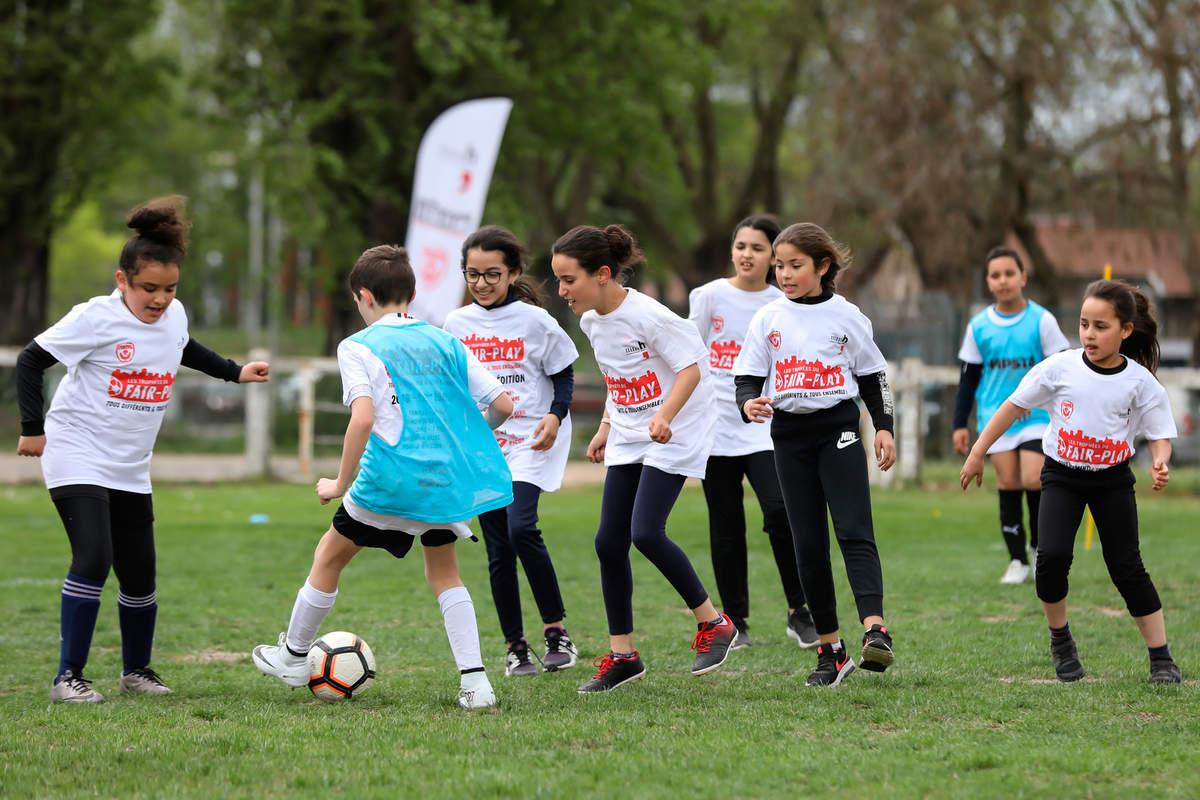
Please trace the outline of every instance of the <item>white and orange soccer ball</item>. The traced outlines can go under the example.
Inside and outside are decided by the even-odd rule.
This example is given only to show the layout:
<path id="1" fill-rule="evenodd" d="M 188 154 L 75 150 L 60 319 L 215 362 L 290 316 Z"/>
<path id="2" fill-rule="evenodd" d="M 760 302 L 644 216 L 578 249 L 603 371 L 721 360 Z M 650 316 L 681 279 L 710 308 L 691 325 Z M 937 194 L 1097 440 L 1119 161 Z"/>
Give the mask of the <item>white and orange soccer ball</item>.
<path id="1" fill-rule="evenodd" d="M 375 676 L 375 660 L 372 650 L 364 640 L 350 632 L 339 631 L 326 634 L 317 639 L 308 653 L 307 661 L 310 678 L 308 685 L 313 694 L 319 699 L 329 702 L 357 697 L 371 687 Z"/>

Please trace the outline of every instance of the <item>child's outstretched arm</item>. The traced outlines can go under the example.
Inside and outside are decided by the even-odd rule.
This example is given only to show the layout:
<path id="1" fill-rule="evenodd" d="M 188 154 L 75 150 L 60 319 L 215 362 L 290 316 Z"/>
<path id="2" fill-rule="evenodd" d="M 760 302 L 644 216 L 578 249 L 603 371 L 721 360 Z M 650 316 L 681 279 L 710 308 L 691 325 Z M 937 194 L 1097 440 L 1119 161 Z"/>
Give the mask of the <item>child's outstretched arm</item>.
<path id="1" fill-rule="evenodd" d="M 1152 458 L 1151 474 L 1154 491 L 1162 491 L 1169 479 L 1169 468 L 1168 463 L 1172 453 L 1171 439 L 1157 439 L 1148 441 L 1148 445 Z"/>
<path id="2" fill-rule="evenodd" d="M 485 417 L 491 429 L 495 429 L 511 416 L 515 407 L 512 400 L 506 392 L 501 392 L 491 403 L 485 412 Z"/>
<path id="3" fill-rule="evenodd" d="M 321 478 L 317 481 L 316 491 L 322 505 L 344 495 L 354 478 L 360 460 L 365 450 L 374 421 L 373 404 L 370 397 L 365 395 L 357 398 L 351 403 L 351 417 L 346 430 L 338 475 L 336 479 Z"/>
<path id="4" fill-rule="evenodd" d="M 238 383 L 261 382 L 268 382 L 269 366 L 267 362 L 257 361 L 239 367 L 232 359 L 224 358 L 192 338 L 186 344 L 181 357 L 181 365 L 204 373 L 212 377 Z"/>
<path id="5" fill-rule="evenodd" d="M 659 410 L 652 417 L 648 426 L 650 438 L 657 443 L 667 443 L 672 437 L 670 423 L 686 403 L 698 385 L 701 378 L 699 363 L 694 363 L 677 372 L 675 382 Z"/>
<path id="6" fill-rule="evenodd" d="M 969 452 L 960 474 L 960 485 L 965 490 L 973 479 L 977 486 L 981 486 L 984 461 L 987 449 L 1020 417 L 1029 411 L 1017 405 L 1010 400 L 1006 400 L 992 417 Z"/>

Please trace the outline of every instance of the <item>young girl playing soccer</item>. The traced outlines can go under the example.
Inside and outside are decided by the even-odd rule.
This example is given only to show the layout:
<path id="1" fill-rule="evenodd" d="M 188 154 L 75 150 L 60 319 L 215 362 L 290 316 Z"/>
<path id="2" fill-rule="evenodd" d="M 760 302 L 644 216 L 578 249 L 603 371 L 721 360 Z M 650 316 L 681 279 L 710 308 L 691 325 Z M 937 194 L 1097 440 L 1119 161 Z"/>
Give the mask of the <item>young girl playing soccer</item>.
<path id="1" fill-rule="evenodd" d="M 1016 418 L 1035 407 L 1047 410 L 1051 418 L 1041 443 L 1046 457 L 1041 476 L 1040 532 L 1035 582 L 1050 630 L 1051 659 L 1059 680 L 1071 682 L 1085 676 L 1068 623 L 1066 599 L 1075 536 L 1086 505 L 1093 513 L 1107 568 L 1149 650 L 1150 679 L 1156 683 L 1179 683 L 1182 673 L 1169 654 L 1160 598 L 1141 560 L 1133 474 L 1128 463 L 1134 454 L 1134 436 L 1145 435 L 1152 458 L 1152 489 L 1161 490 L 1169 480 L 1170 440 L 1177 435 L 1166 392 L 1154 377 L 1158 362 L 1157 322 L 1147 297 L 1138 289 L 1119 281 L 1099 280 L 1086 287 L 1078 329 L 1083 350 L 1070 350 L 1053 355 L 1033 368 L 987 424 L 965 462 L 960 477 L 962 487 L 981 482 L 984 454 Z"/>
<path id="2" fill-rule="evenodd" d="M 442 327 L 460 339 L 506 388 L 515 405 L 514 413 L 494 433 L 513 475 L 513 504 L 478 516 L 488 553 L 492 594 L 507 645 L 506 675 L 534 675 L 538 672 L 523 631 L 517 564 L 519 557 L 543 620 L 544 666 L 550 672 L 575 665 L 578 653 L 563 624 L 565 613 L 554 567 L 537 524 L 539 493 L 556 491 L 561 485 L 571 440 L 571 420 L 568 413 L 573 391 L 573 363 L 579 355 L 572 340 L 543 308 L 537 288 L 523 279 L 527 251 L 510 231 L 489 225 L 468 236 L 462 247 L 462 270 L 474 302 L 449 313 Z"/>
<path id="3" fill-rule="evenodd" d="M 871 323 L 856 307 L 834 292 L 836 276 L 848 262 L 848 253 L 821 228 L 808 222 L 788 226 L 774 241 L 776 278 L 785 296 L 761 308 L 752 319 L 734 368 L 738 403 L 746 421 L 762 423 L 770 418 L 775 460 L 791 526 L 802 585 L 819 635 L 817 668 L 806 679 L 809 686 L 836 685 L 856 668 L 839 635 L 825 508 L 829 510 L 864 629 L 861 667 L 882 672 L 893 662 L 892 638 L 883 624 L 883 589 L 880 560 L 874 539 L 866 459 L 859 433 L 859 410 L 854 398 L 861 396 L 871 414 L 876 433 L 873 447 L 879 468 L 887 471 L 895 462 L 892 401 L 886 380 L 884 359 L 874 342 Z M 760 396 L 767 380 L 768 395 Z"/>
<path id="4" fill-rule="evenodd" d="M 773 217 L 758 214 L 740 221 L 735 228 L 731 245 L 734 277 L 716 279 L 692 291 L 689 298 L 689 319 L 695 323 L 709 351 L 717 418 L 714 440 L 702 483 L 708 510 L 711 552 L 714 574 L 724 611 L 729 614 L 739 633 L 735 649 L 751 645 L 746 622 L 749 612 L 746 528 L 743 501 L 743 478 L 748 477 L 762 511 L 763 521 L 788 603 L 787 635 L 804 647 L 816 646 L 818 639 L 801 587 L 787 514 L 776 470 L 769 428 L 744 424 L 736 405 L 733 366 L 753 314 L 764 305 L 784 295 L 767 281 L 773 258 L 772 244 L 781 229 Z"/>
<path id="5" fill-rule="evenodd" d="M 632 576 L 628 550 L 633 544 L 661 571 L 693 612 L 699 629 L 692 643 L 697 653 L 692 669 L 694 675 L 709 673 L 723 664 L 738 633 L 728 617 L 717 612 L 685 553 L 666 536 L 666 520 L 687 476 L 701 478 L 711 444 L 713 421 L 711 392 L 704 362 L 706 350 L 695 328 L 657 302 L 622 284 L 642 255 L 631 235 L 620 226 L 610 225 L 603 230 L 585 225 L 573 228 L 558 239 L 552 249 L 552 268 L 559 282 L 559 294 L 580 318 L 608 387 L 604 417 L 587 450 L 588 459 L 607 465 L 599 526 L 595 541 L 608 620 L 611 652 L 596 661 L 598 673 L 578 689 L 580 693 L 604 692 L 645 676 L 645 668 L 633 643 Z"/>
<path id="6" fill-rule="evenodd" d="M 239 367 L 189 338 L 187 313 L 175 296 L 190 225 L 183 216 L 184 197 L 157 199 L 134 211 L 126 223 L 137 232 L 122 248 L 114 293 L 76 305 L 65 317 L 37 337 L 19 354 L 17 376 L 22 428 L 17 450 L 19 455 L 40 456 L 46 486 L 65 526 L 73 557 L 61 594 L 60 660 L 49 697 L 59 703 L 98 703 L 104 699 L 83 676 L 99 609 L 101 592 L 111 567 L 119 579 L 118 616 L 121 633 L 123 670 L 118 683 L 120 691 L 153 694 L 172 693 L 150 664 L 157 613 L 156 572 L 150 469 L 151 454 L 180 365 L 232 382 L 268 381 L 268 364 L 256 361 Z M 68 368 L 43 421 L 43 371 L 59 361 Z"/>
<path id="7" fill-rule="evenodd" d="M 355 303 L 368 327 L 340 342 L 338 356 L 346 403 L 351 410 L 337 479 L 319 479 L 315 489 L 321 504 L 345 496 L 329 527 L 317 545 L 309 577 L 298 593 L 287 629 L 276 646 L 258 645 L 251 654 L 257 668 L 295 688 L 308 682 L 306 655 L 335 600 L 341 571 L 363 547 L 379 547 L 402 559 L 420 537 L 427 581 L 439 604 L 453 655 L 460 673 L 459 705 L 470 710 L 495 705 L 496 699 L 482 662 L 473 603 L 459 576 L 454 543 L 470 536 L 469 518 L 512 503 L 511 475 L 490 432 L 512 413 L 512 402 L 499 383 L 454 336 L 406 314 L 415 290 L 415 278 L 404 249 L 386 244 L 365 251 L 350 272 L 349 282 Z"/>
<path id="8" fill-rule="evenodd" d="M 986 263 L 986 283 L 997 302 L 970 319 L 959 354 L 963 365 L 955 404 L 953 441 L 956 453 L 967 455 L 969 440 L 967 421 L 972 402 L 977 402 L 977 429 L 981 431 L 1004 399 L 1008 397 L 1031 367 L 1049 355 L 1069 347 L 1053 316 L 1045 308 L 1023 297 L 1022 289 L 1029 279 L 1018 253 L 999 246 L 988 253 Z M 1031 409 L 1027 415 L 1015 421 L 987 451 L 997 476 L 1001 530 L 1011 561 L 1000 582 L 1006 584 L 1024 583 L 1031 574 L 1022 521 L 1021 499 L 1023 492 L 1029 509 L 1029 548 L 1037 549 L 1038 527 L 1037 518 L 1041 492 L 1040 473 L 1043 462 L 1040 440 L 1050 417 L 1041 409 Z"/>

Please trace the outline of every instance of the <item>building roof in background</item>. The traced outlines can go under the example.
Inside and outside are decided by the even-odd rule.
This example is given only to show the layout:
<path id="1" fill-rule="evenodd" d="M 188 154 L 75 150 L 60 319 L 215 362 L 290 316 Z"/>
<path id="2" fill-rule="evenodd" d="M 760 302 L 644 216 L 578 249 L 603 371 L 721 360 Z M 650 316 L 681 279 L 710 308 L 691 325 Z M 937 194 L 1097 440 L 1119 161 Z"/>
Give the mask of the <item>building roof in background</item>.
<path id="1" fill-rule="evenodd" d="M 1103 227 L 1071 218 L 1048 218 L 1035 222 L 1040 245 L 1062 278 L 1094 279 L 1102 277 L 1105 264 L 1112 264 L 1113 277 L 1148 284 L 1160 297 L 1193 297 L 1194 290 L 1182 260 L 1178 235 L 1169 231 Z M 1013 233 L 1006 236 L 1006 245 L 1020 252 L 1028 267 L 1032 261 Z M 1196 244 L 1200 248 L 1200 235 Z"/>

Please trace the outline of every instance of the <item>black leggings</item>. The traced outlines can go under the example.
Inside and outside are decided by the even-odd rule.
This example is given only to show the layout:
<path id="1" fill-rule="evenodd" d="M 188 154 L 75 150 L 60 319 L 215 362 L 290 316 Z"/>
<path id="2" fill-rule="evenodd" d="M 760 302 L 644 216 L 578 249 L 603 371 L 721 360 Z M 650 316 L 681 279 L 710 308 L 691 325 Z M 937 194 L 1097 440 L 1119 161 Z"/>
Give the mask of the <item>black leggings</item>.
<path id="1" fill-rule="evenodd" d="M 1111 580 L 1122 596 L 1132 617 L 1141 617 L 1162 609 L 1159 596 L 1142 562 L 1139 546 L 1138 523 L 1134 489 L 1135 477 L 1127 462 L 1096 472 L 1070 468 L 1047 456 L 1041 475 L 1042 484 L 1036 578 L 1037 596 L 1045 603 L 1057 603 L 1068 595 L 1068 575 L 1073 559 L 1074 540 L 1086 505 L 1091 510 L 1102 547 L 1102 552 Z"/>
<path id="2" fill-rule="evenodd" d="M 684 476 L 669 473 L 641 464 L 610 466 L 606 472 L 599 526 L 595 539 L 595 547 L 600 562 L 602 588 L 611 636 L 624 635 L 633 632 L 632 594 L 633 582 L 629 553 L 631 543 L 656 566 L 680 595 L 689 609 L 695 609 L 709 598 L 686 554 L 666 536 L 666 521 L 685 480 Z"/>
<path id="3" fill-rule="evenodd" d="M 50 490 L 50 495 L 64 524 L 72 549 L 70 573 L 101 583 L 105 581 L 111 568 L 115 573 L 125 594 L 137 597 L 147 596 L 155 591 L 156 559 L 153 532 L 153 508 L 151 495 L 114 490 L 92 485 L 79 484 L 59 487 Z"/>
<path id="4" fill-rule="evenodd" d="M 802 585 L 818 634 L 829 634 L 838 630 L 836 598 L 830 555 L 830 545 L 826 509 L 832 518 L 835 536 L 841 551 L 860 620 L 870 616 L 883 616 L 883 584 L 880 560 L 874 537 L 866 456 L 858 431 L 858 420 L 854 417 L 853 422 L 822 430 L 809 430 L 806 435 L 790 435 L 773 423 L 772 431 L 776 464 L 791 528 Z"/>

